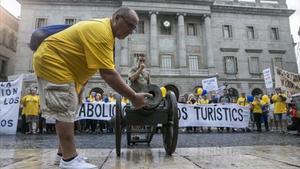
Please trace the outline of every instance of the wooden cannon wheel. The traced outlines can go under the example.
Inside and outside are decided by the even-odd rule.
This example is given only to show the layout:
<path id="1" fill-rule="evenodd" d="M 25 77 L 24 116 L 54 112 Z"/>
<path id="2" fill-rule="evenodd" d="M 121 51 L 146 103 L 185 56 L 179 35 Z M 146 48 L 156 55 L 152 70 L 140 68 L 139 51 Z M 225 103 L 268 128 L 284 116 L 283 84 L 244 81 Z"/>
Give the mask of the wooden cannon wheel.
<path id="1" fill-rule="evenodd" d="M 116 138 L 115 136 L 116 152 L 117 156 L 120 157 L 121 149 L 121 145 L 122 129 L 121 125 L 122 115 L 122 111 L 121 96 L 117 94 L 115 98 L 116 98 L 116 112 L 115 119 L 116 117 L 115 126 L 115 134 Z"/>
<path id="2" fill-rule="evenodd" d="M 178 117 L 177 102 L 175 94 L 171 91 L 169 91 L 166 96 L 166 99 L 168 103 L 168 108 L 169 112 L 168 115 L 168 122 L 162 126 L 162 130 L 163 142 L 165 150 L 168 155 L 172 155 L 175 151 L 177 144 L 178 134 L 179 122 Z"/>

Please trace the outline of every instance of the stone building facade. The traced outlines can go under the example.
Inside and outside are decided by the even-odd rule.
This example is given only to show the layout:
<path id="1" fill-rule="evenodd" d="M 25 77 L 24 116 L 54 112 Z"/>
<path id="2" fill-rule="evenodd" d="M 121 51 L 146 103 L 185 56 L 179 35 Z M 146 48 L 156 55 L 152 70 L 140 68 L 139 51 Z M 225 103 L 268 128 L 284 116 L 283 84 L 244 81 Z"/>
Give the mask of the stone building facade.
<path id="1" fill-rule="evenodd" d="M 5 81 L 7 80 L 7 76 L 10 75 L 14 74 L 14 68 L 16 57 L 17 37 L 19 20 L 14 16 L 10 14 L 7 10 L 0 5 L 0 81 Z"/>
<path id="2" fill-rule="evenodd" d="M 126 81 L 127 73 L 130 67 L 134 66 L 136 56 L 144 54 L 147 58 L 147 69 L 150 71 L 153 83 L 174 91 L 179 95 L 194 92 L 197 87 L 201 86 L 202 80 L 211 77 L 217 77 L 219 86 L 226 82 L 236 96 L 242 91 L 249 94 L 253 93 L 266 92 L 262 74 L 263 69 L 278 66 L 292 72 L 297 72 L 297 65 L 289 23 L 289 16 L 295 11 L 287 9 L 286 0 L 191 0 L 187 1 L 173 0 L 93 0 L 18 0 L 22 5 L 22 9 L 19 38 L 17 50 L 17 58 L 15 73 L 23 73 L 32 72 L 31 58 L 33 54 L 27 46 L 32 31 L 41 26 L 55 24 L 73 24 L 79 21 L 94 18 L 111 16 L 114 11 L 121 6 L 127 6 L 135 9 L 140 17 L 140 21 L 135 33 L 123 40 L 117 40 L 115 49 L 117 69 Z M 99 76 L 97 74 L 89 81 L 86 92 L 94 88 L 108 92 L 109 88 Z"/>

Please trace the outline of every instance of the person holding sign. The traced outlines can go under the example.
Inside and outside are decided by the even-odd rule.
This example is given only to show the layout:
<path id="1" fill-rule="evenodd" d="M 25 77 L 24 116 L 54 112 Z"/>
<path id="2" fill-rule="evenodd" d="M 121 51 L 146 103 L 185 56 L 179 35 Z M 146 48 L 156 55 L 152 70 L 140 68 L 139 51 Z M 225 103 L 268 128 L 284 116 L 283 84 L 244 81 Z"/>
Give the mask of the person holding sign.
<path id="1" fill-rule="evenodd" d="M 56 129 L 59 140 L 59 146 L 58 155 L 62 155 L 60 162 L 60 168 L 84 169 L 91 168 L 97 168 L 97 166 L 88 163 L 81 157 L 77 153 L 74 140 L 74 122 L 79 101 L 81 101 L 81 94 L 86 83 L 99 70 L 100 75 L 109 86 L 130 100 L 136 109 L 142 108 L 145 104 L 145 97 L 151 97 L 151 94 L 145 93 L 137 93 L 128 86 L 126 84 L 115 69 L 114 60 L 114 54 L 115 38 L 123 39 L 133 32 L 139 20 L 137 13 L 133 10 L 127 7 L 121 7 L 109 18 L 95 19 L 79 22 L 60 32 L 50 36 L 44 40 L 35 52 L 33 58 L 33 67 L 38 80 L 39 90 L 41 101 L 41 105 L 42 115 L 46 117 L 53 117 L 56 121 Z"/>

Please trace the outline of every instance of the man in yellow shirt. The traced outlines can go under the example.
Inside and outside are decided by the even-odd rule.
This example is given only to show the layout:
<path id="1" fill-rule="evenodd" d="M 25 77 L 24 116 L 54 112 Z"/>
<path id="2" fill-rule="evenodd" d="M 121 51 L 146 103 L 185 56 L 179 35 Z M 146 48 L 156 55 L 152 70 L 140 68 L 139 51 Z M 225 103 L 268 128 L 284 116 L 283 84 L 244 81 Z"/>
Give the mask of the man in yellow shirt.
<path id="1" fill-rule="evenodd" d="M 246 96 L 244 92 L 242 92 L 240 97 L 238 98 L 236 103 L 241 106 L 245 106 L 249 105 L 247 101 Z M 244 132 L 247 132 L 245 131 L 249 132 L 251 131 L 249 127 L 244 128 L 240 129 Z M 249 120 L 249 124 L 250 122 L 253 126 L 254 128 L 253 120 L 255 120 L 251 117 L 253 116 L 250 112 L 250 114 L 251 120 L 250 118 L 251 122 Z"/>
<path id="2" fill-rule="evenodd" d="M 134 92 L 130 87 L 129 88 L 115 69 L 114 60 L 114 50 L 115 38 L 123 39 L 133 32 L 139 20 L 138 16 L 135 11 L 126 7 L 121 7 L 113 14 L 111 18 L 96 19 L 78 22 L 78 23 L 45 39 L 34 54 L 33 59 L 33 66 L 38 79 L 39 91 L 41 98 L 41 103 L 42 115 L 46 117 L 49 116 L 56 119 L 56 129 L 60 144 L 59 146 L 58 155 L 62 155 L 60 162 L 60 168 L 97 168 L 96 166 L 88 163 L 79 156 L 77 154 L 74 142 L 74 123 L 78 102 L 82 100 L 80 97 L 84 86 L 89 79 L 93 75 L 99 70 L 100 75 L 109 86 L 130 100 L 137 110 L 145 105 L 145 96 L 151 96 L 150 94 Z"/>
<path id="3" fill-rule="evenodd" d="M 254 100 L 251 104 L 252 110 L 253 108 L 253 114 L 254 120 L 256 123 L 258 133 L 259 132 L 261 132 L 262 131 L 261 126 L 262 109 L 261 99 L 260 101 L 259 96 L 255 96 L 254 99 Z"/>
<path id="4" fill-rule="evenodd" d="M 246 97 L 244 92 L 240 94 L 242 95 L 238 98 L 237 103 L 238 105 L 242 106 L 246 106 L 248 104 L 247 101 Z"/>
<path id="5" fill-rule="evenodd" d="M 36 95 L 37 89 L 33 88 L 32 87 L 29 91 L 30 93 L 22 98 L 21 101 L 23 108 L 22 114 L 26 115 L 25 116 L 26 122 L 27 123 L 29 127 L 29 131 L 25 134 L 36 134 L 37 130 L 38 123 L 39 119 L 39 112 L 40 100 L 38 95 Z"/>
<path id="6" fill-rule="evenodd" d="M 287 125 L 287 116 L 286 118 L 287 108 L 286 102 L 287 96 L 284 94 L 283 94 L 280 88 L 278 88 L 275 90 L 276 94 L 272 96 L 272 100 L 274 103 L 274 114 L 275 126 L 276 130 L 278 130 L 278 126 L 280 126 L 280 130 L 281 132 L 285 132 Z"/>

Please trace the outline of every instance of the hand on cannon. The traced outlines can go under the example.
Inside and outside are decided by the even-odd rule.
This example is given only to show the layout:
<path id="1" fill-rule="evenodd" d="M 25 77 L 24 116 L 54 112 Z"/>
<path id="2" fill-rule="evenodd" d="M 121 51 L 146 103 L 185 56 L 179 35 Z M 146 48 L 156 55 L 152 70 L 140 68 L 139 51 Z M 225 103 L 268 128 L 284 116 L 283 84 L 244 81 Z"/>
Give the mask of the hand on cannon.
<path id="1" fill-rule="evenodd" d="M 145 106 L 147 101 L 146 102 L 147 98 L 149 98 L 153 97 L 152 94 L 148 93 L 136 93 L 134 99 L 133 98 L 132 103 L 135 108 L 135 109 L 139 109 Z"/>

